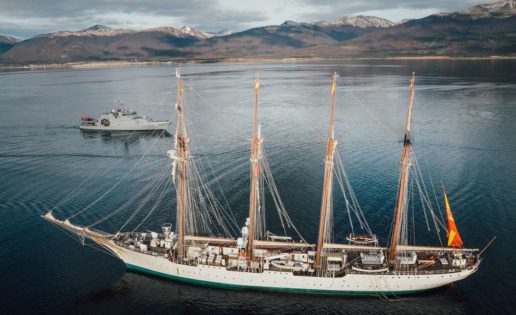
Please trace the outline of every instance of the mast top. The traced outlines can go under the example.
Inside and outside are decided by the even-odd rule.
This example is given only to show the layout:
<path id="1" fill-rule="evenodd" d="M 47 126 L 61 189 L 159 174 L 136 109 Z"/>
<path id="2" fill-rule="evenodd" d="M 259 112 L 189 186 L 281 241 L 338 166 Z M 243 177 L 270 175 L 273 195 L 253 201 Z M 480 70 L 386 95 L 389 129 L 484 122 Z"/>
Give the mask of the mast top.
<path id="1" fill-rule="evenodd" d="M 260 75 L 258 71 L 256 74 L 255 84 L 254 89 L 255 93 L 258 93 L 260 86 L 260 82 L 259 84 Z"/>
<path id="2" fill-rule="evenodd" d="M 340 76 L 335 71 L 332 77 L 331 91 L 330 92 L 331 97 L 330 114 L 330 118 L 328 130 L 328 139 L 334 139 L 334 116 L 335 98 L 336 84 L 337 78 Z"/>
<path id="3" fill-rule="evenodd" d="M 409 102 L 408 106 L 406 123 L 405 134 L 405 141 L 409 141 L 410 139 L 409 138 L 411 130 L 412 109 L 413 107 L 414 97 L 415 77 L 415 72 L 412 73 L 412 78 L 410 82 L 409 93 Z"/>
<path id="4" fill-rule="evenodd" d="M 335 95 L 336 87 L 336 80 L 338 79 L 339 75 L 338 76 L 337 72 L 334 72 L 333 76 L 332 77 L 331 94 L 332 96 Z"/>

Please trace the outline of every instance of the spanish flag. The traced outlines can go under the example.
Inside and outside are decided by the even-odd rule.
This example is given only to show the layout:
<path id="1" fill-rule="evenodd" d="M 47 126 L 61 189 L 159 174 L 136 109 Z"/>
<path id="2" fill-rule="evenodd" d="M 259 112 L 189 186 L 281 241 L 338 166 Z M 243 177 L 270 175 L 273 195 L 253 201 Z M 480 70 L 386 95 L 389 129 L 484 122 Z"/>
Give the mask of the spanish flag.
<path id="1" fill-rule="evenodd" d="M 463 246 L 463 242 L 460 236 L 456 225 L 453 217 L 447 196 L 445 190 L 444 193 L 444 197 L 446 209 L 447 218 L 448 224 L 447 228 L 448 236 L 448 246 L 451 247 L 460 248 Z"/>

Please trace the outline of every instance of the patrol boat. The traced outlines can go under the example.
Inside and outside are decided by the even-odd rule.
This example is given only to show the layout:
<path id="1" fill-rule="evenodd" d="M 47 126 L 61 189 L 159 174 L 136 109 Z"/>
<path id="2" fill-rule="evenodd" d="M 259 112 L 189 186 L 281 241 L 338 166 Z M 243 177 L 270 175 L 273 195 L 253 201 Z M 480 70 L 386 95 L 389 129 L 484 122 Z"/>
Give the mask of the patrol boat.
<path id="1" fill-rule="evenodd" d="M 126 109 L 123 102 L 117 99 L 114 104 L 117 104 L 116 108 L 108 112 L 100 114 L 98 118 L 94 119 L 87 115 L 80 115 L 81 122 L 80 129 L 86 131 L 161 131 L 166 130 L 170 122 L 166 121 L 156 121 L 145 116 L 141 116 L 137 115 L 137 112 Z"/>

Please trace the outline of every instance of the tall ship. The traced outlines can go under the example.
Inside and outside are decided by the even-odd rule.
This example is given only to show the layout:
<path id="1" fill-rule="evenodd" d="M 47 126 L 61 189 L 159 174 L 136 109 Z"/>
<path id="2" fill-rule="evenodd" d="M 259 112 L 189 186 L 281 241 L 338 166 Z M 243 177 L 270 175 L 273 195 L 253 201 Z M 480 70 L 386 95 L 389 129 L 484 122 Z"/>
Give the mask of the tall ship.
<path id="1" fill-rule="evenodd" d="M 176 224 L 162 223 L 160 231 L 119 230 L 112 234 L 95 229 L 94 225 L 80 226 L 71 222 L 70 217 L 62 220 L 55 217 L 51 209 L 43 215 L 44 219 L 69 232 L 94 242 L 123 261 L 128 269 L 187 283 L 222 288 L 337 295 L 383 295 L 412 293 L 436 288 L 467 278 L 478 270 L 482 252 L 475 248 L 463 248 L 463 243 L 454 220 L 448 199 L 443 189 L 446 220 L 438 221 L 439 217 L 431 208 L 427 219 L 446 230 L 447 237 L 439 246 L 419 246 L 410 242 L 409 223 L 409 197 L 414 186 L 420 187 L 420 197 L 423 202 L 430 203 L 430 198 L 424 191 L 412 146 L 411 118 L 414 102 L 415 77 L 413 73 L 410 83 L 396 203 L 390 240 L 382 247 L 377 237 L 371 230 L 360 207 L 338 153 L 334 125 L 337 74 L 333 74 L 330 90 L 329 122 L 324 164 L 324 175 L 317 242 L 313 244 L 305 241 L 287 213 L 272 175 L 264 148 L 259 112 L 260 81 L 258 76 L 255 82 L 250 164 L 249 214 L 236 235 L 231 235 L 224 222 L 230 217 L 204 183 L 192 152 L 183 96 L 183 83 L 181 75 L 177 70 L 177 122 L 174 147 L 166 153 L 171 160 L 171 177 L 176 193 Z M 337 188 L 342 191 L 346 209 L 352 228 L 345 241 L 339 243 L 334 240 L 334 192 Z M 272 234 L 265 227 L 264 189 L 270 192 L 282 226 L 286 226 L 297 236 Z M 353 224 L 357 225 L 361 228 L 353 229 Z M 148 209 L 149 216 L 153 209 Z"/>

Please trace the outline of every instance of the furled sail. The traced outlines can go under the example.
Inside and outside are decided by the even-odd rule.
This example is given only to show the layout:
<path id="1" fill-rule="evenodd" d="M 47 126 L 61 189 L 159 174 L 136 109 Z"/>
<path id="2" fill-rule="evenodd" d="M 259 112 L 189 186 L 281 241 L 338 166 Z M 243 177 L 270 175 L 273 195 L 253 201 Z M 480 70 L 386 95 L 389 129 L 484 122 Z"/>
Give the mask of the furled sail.
<path id="1" fill-rule="evenodd" d="M 454 220 L 449 203 L 446 193 L 445 191 L 444 193 L 444 197 L 446 209 L 448 225 L 447 224 L 448 238 L 448 246 L 457 248 L 461 248 L 463 246 L 463 242 L 461 238 Z"/>

